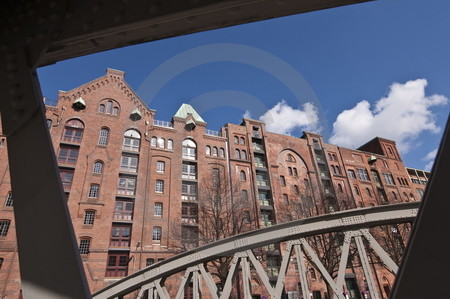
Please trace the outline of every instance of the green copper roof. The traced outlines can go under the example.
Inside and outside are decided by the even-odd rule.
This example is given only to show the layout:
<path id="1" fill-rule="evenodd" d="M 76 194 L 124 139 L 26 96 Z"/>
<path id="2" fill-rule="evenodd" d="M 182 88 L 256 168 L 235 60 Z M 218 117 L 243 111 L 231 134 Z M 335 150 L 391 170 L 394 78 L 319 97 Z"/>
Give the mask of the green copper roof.
<path id="1" fill-rule="evenodd" d="M 187 114 L 191 114 L 195 121 L 205 122 L 201 117 L 194 109 L 191 105 L 183 103 L 174 116 L 175 117 L 181 118 L 185 118 L 189 115 Z"/>

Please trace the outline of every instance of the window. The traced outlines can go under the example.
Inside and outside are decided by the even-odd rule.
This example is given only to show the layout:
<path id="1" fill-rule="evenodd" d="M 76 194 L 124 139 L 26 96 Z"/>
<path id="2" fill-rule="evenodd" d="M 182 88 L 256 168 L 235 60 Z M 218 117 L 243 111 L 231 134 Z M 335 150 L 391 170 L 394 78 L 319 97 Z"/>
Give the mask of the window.
<path id="1" fill-rule="evenodd" d="M 99 107 L 98 112 L 103 113 L 105 113 L 105 105 L 104 104 L 100 104 Z"/>
<path id="2" fill-rule="evenodd" d="M 395 201 L 398 200 L 396 193 L 393 191 L 392 192 L 393 201 L 394 199 Z"/>
<path id="3" fill-rule="evenodd" d="M 118 107 L 114 107 L 112 113 L 114 115 L 118 115 L 119 113 L 119 108 Z"/>
<path id="4" fill-rule="evenodd" d="M 4 260 L 4 258 L 0 258 L 0 268 L 1 270 Z"/>
<path id="5" fill-rule="evenodd" d="M 304 179 L 304 186 L 306 191 L 309 191 L 310 187 L 310 185 L 308 179 Z"/>
<path id="6" fill-rule="evenodd" d="M 151 258 L 147 258 L 146 261 L 146 265 L 147 267 L 153 265 L 155 263 L 155 259 Z"/>
<path id="7" fill-rule="evenodd" d="M 219 157 L 225 157 L 225 152 L 223 148 L 220 148 L 219 151 Z"/>
<path id="8" fill-rule="evenodd" d="M 241 152 L 241 159 L 243 160 L 247 160 L 247 157 L 246 152 L 247 151 L 243 150 Z"/>
<path id="9" fill-rule="evenodd" d="M 248 211 L 244 211 L 243 214 L 243 222 L 246 223 L 250 223 L 250 212 Z"/>
<path id="10" fill-rule="evenodd" d="M 293 156 L 291 155 L 293 154 L 288 154 L 286 160 L 286 161 L 291 162 L 295 162 L 295 160 Z"/>
<path id="11" fill-rule="evenodd" d="M 173 150 L 173 140 L 169 139 L 167 142 L 167 149 L 172 150 Z"/>
<path id="12" fill-rule="evenodd" d="M 358 177 L 360 180 L 369 181 L 370 181 L 370 179 L 368 173 L 366 169 L 359 169 L 358 167 L 357 171 Z"/>
<path id="13" fill-rule="evenodd" d="M 113 224 L 112 230 L 111 233 L 110 246 L 113 247 L 129 247 L 130 245 L 131 231 L 131 227 L 130 225 L 118 224 Z"/>
<path id="14" fill-rule="evenodd" d="M 120 110 L 118 105 L 117 102 L 116 102 L 112 100 L 104 100 L 99 106 L 98 112 L 101 113 L 116 115 L 116 116 L 118 115 Z"/>
<path id="15" fill-rule="evenodd" d="M 365 188 L 366 194 L 367 196 L 372 197 L 372 194 L 369 188 Z"/>
<path id="16" fill-rule="evenodd" d="M 240 172 L 240 181 L 245 182 L 246 180 L 246 175 L 244 171 L 242 169 Z"/>
<path id="17" fill-rule="evenodd" d="M 163 215 L 163 204 L 160 202 L 156 202 L 154 206 L 154 216 L 157 216 L 162 217 Z"/>
<path id="18" fill-rule="evenodd" d="M 163 138 L 158 138 L 157 142 L 158 144 L 158 148 L 160 148 L 164 149 L 165 147 L 165 139 Z"/>
<path id="19" fill-rule="evenodd" d="M 120 170 L 123 171 L 134 173 L 138 172 L 137 171 L 138 161 L 138 157 L 130 156 L 122 156 Z"/>
<path id="20" fill-rule="evenodd" d="M 197 187 L 196 189 L 197 185 L 194 183 L 183 183 L 182 186 L 182 200 L 185 201 L 193 201 L 197 200 Z"/>
<path id="21" fill-rule="evenodd" d="M 408 196 L 406 192 L 403 192 L 403 195 L 407 202 L 408 200 L 409 202 L 409 200 Z"/>
<path id="22" fill-rule="evenodd" d="M 338 184 L 338 191 L 339 193 L 343 193 L 343 188 L 341 184 Z"/>
<path id="23" fill-rule="evenodd" d="M 348 175 L 350 179 L 356 179 L 355 171 L 353 170 L 348 170 Z"/>
<path id="24" fill-rule="evenodd" d="M 93 198 L 98 198 L 99 194 L 99 185 L 97 184 L 91 184 L 90 187 L 88 197 Z"/>
<path id="25" fill-rule="evenodd" d="M 114 220 L 128 220 L 126 221 L 132 220 L 133 216 L 133 211 L 134 203 L 131 201 L 129 201 L 117 200 L 115 204 L 114 216 Z"/>
<path id="26" fill-rule="evenodd" d="M 52 120 L 51 119 L 47 119 L 46 121 L 47 125 L 47 127 L 49 130 L 52 126 Z"/>
<path id="27" fill-rule="evenodd" d="M 294 176 L 298 176 L 297 167 L 296 169 L 294 166 L 293 171 Z"/>
<path id="28" fill-rule="evenodd" d="M 386 183 L 387 184 L 391 185 L 395 185 L 395 182 L 392 175 L 391 174 L 383 173 L 382 174 L 384 179 Z"/>
<path id="29" fill-rule="evenodd" d="M 294 192 L 297 196 L 299 193 L 299 189 L 297 185 L 295 185 L 293 186 L 294 190 Z"/>
<path id="30" fill-rule="evenodd" d="M 309 272 L 312 280 L 316 280 L 316 274 L 314 268 L 309 268 Z"/>
<path id="31" fill-rule="evenodd" d="M 152 147 L 156 147 L 157 145 L 157 138 L 156 137 L 152 137 L 151 140 L 151 145 Z"/>
<path id="32" fill-rule="evenodd" d="M 129 253 L 109 253 L 108 255 L 108 259 L 106 271 L 105 276 L 108 277 L 122 277 L 127 276 L 128 272 Z"/>
<path id="33" fill-rule="evenodd" d="M 234 144 L 238 144 L 239 142 L 239 138 L 236 136 L 234 136 Z"/>
<path id="34" fill-rule="evenodd" d="M 8 192 L 5 203 L 6 208 L 7 207 L 12 207 L 13 205 L 13 201 L 12 192 Z"/>
<path id="35" fill-rule="evenodd" d="M 72 182 L 73 181 L 74 171 L 70 169 L 60 169 L 60 176 L 64 191 L 70 191 Z"/>
<path id="36" fill-rule="evenodd" d="M 336 165 L 335 168 L 335 174 L 340 175 L 341 175 L 341 171 L 339 166 Z"/>
<path id="37" fill-rule="evenodd" d="M 243 137 L 240 138 L 240 143 L 241 145 L 245 145 L 245 138 Z"/>
<path id="38" fill-rule="evenodd" d="M 181 232 L 181 236 L 183 244 L 184 245 L 189 248 L 194 248 L 198 246 L 198 228 L 196 227 L 182 226 Z M 192 298 L 194 297 L 189 297 Z"/>
<path id="39" fill-rule="evenodd" d="M 158 193 L 163 193 L 164 191 L 164 181 L 162 180 L 157 180 L 155 184 L 155 192 Z"/>
<path id="40" fill-rule="evenodd" d="M 182 222 L 186 224 L 196 224 L 198 219 L 198 207 L 196 204 L 186 203 L 182 203 Z"/>
<path id="41" fill-rule="evenodd" d="M 139 151 L 140 143 L 141 136 L 139 132 L 133 129 L 129 129 L 124 133 L 123 146 L 123 150 L 137 152 Z"/>
<path id="42" fill-rule="evenodd" d="M 81 240 L 80 238 L 79 250 L 81 255 L 85 255 L 89 254 L 89 252 L 91 240 L 90 238 L 82 238 Z"/>
<path id="43" fill-rule="evenodd" d="M 156 172 L 159 173 L 164 173 L 165 171 L 165 162 L 163 161 L 157 161 L 156 164 Z"/>
<path id="44" fill-rule="evenodd" d="M 93 173 L 98 174 L 102 174 L 103 168 L 103 164 L 104 166 L 103 162 L 99 161 L 96 161 L 93 166 Z"/>
<path id="45" fill-rule="evenodd" d="M 293 174 L 292 167 L 288 167 L 288 173 L 291 177 Z"/>
<path id="46" fill-rule="evenodd" d="M 102 128 L 100 131 L 98 143 L 98 145 L 105 146 L 108 144 L 109 134 L 109 129 L 107 128 Z"/>
<path id="47" fill-rule="evenodd" d="M 216 188 L 219 185 L 220 181 L 220 170 L 218 168 L 213 168 L 212 171 L 212 173 L 213 184 Z"/>
<path id="48" fill-rule="evenodd" d="M 415 198 L 413 194 L 411 192 L 410 195 L 410 199 L 411 201 L 415 201 Z"/>
<path id="49" fill-rule="evenodd" d="M 136 178 L 134 177 L 127 177 L 123 176 L 125 177 L 119 177 L 118 183 L 118 187 L 117 194 L 124 195 L 128 195 L 132 196 L 135 195 L 136 182 Z"/>
<path id="50" fill-rule="evenodd" d="M 185 139 L 182 143 L 182 158 L 185 159 L 195 160 L 196 158 L 196 145 L 194 141 L 190 139 Z"/>
<path id="51" fill-rule="evenodd" d="M 282 186 L 286 186 L 286 181 L 284 176 L 280 176 L 280 182 Z"/>
<path id="52" fill-rule="evenodd" d="M 212 156 L 217 157 L 218 155 L 218 148 L 214 146 L 212 149 Z"/>
<path id="53" fill-rule="evenodd" d="M 74 165 L 76 164 L 79 151 L 78 148 L 67 147 L 65 146 L 61 146 L 60 149 L 58 156 L 58 163 L 70 165 Z"/>
<path id="54" fill-rule="evenodd" d="M 210 146 L 206 146 L 206 155 L 211 155 L 211 150 Z"/>
<path id="55" fill-rule="evenodd" d="M 68 142 L 80 144 L 82 139 L 84 129 L 84 125 L 81 121 L 76 119 L 71 119 L 73 120 L 70 120 L 65 124 L 63 136 L 63 141 Z"/>
<path id="56" fill-rule="evenodd" d="M 420 198 L 422 198 L 424 194 L 424 190 L 422 189 L 417 189 L 417 192 Z"/>
<path id="57" fill-rule="evenodd" d="M 182 165 L 182 178 L 185 179 L 196 179 L 196 164 L 191 164 L 184 162 Z"/>
<path id="58" fill-rule="evenodd" d="M 10 224 L 10 220 L 0 220 L 0 236 L 7 236 L 7 235 L 9 228 Z"/>
<path id="59" fill-rule="evenodd" d="M 282 195 L 283 203 L 288 204 L 289 202 L 288 194 L 284 194 Z"/>
<path id="60" fill-rule="evenodd" d="M 240 150 L 239 149 L 235 149 L 235 154 L 234 155 L 235 159 L 240 159 Z"/>
<path id="61" fill-rule="evenodd" d="M 106 111 L 104 111 L 108 114 L 111 114 L 112 108 L 112 101 L 108 101 L 106 104 Z"/>
<path id="62" fill-rule="evenodd" d="M 359 197 L 360 193 L 359 188 L 356 186 L 354 186 L 355 191 L 356 195 L 358 195 Z"/>
<path id="63" fill-rule="evenodd" d="M 95 216 L 96 212 L 95 210 L 85 210 L 84 222 L 82 223 L 85 225 L 93 225 L 94 223 Z"/>
<path id="64" fill-rule="evenodd" d="M 248 201 L 248 191 L 246 190 L 242 190 L 241 193 L 241 200 L 244 201 Z"/>
<path id="65" fill-rule="evenodd" d="M 160 227 L 154 227 L 152 233 L 152 240 L 155 241 L 161 241 L 162 233 L 162 228 Z"/>

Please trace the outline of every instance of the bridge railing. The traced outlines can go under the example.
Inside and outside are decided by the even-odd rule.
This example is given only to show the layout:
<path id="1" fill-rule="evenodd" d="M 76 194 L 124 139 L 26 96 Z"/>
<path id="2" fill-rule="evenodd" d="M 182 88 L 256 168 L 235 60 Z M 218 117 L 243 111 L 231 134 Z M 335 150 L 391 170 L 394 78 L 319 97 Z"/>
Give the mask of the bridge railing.
<path id="1" fill-rule="evenodd" d="M 194 299 L 205 287 L 212 298 L 228 298 L 236 282 L 233 278 L 237 270 L 241 270 L 241 277 L 239 281 L 244 298 L 251 298 L 252 290 L 251 280 L 252 272 L 256 273 L 271 298 L 280 298 L 283 290 L 287 269 L 291 256 L 295 256 L 303 298 L 310 298 L 310 292 L 306 276 L 307 270 L 305 260 L 306 256 L 312 261 L 333 292 L 335 298 L 346 298 L 343 287 L 351 242 L 355 243 L 367 283 L 367 287 L 372 299 L 381 297 L 378 291 L 371 269 L 366 246 L 369 246 L 392 273 L 396 273 L 398 266 L 370 233 L 369 228 L 376 226 L 407 222 L 411 222 L 415 217 L 419 206 L 418 202 L 407 203 L 350 210 L 284 223 L 252 231 L 215 242 L 183 253 L 143 269 L 95 293 L 92 298 L 113 298 L 122 296 L 137 291 L 137 298 L 141 298 L 147 291 L 149 298 L 170 298 L 165 283 L 170 276 L 184 271 L 177 293 L 172 292 L 172 297 L 183 298 L 185 289 L 190 282 L 193 287 Z M 340 250 L 341 254 L 338 273 L 335 279 L 327 271 L 315 251 L 311 247 L 306 238 L 311 236 L 332 232 L 343 232 L 344 239 Z M 271 278 L 266 272 L 262 263 L 252 250 L 278 242 L 286 242 L 276 283 L 270 282 Z M 224 256 L 232 257 L 225 284 L 222 290 L 218 290 L 216 283 L 209 272 L 206 263 Z"/>

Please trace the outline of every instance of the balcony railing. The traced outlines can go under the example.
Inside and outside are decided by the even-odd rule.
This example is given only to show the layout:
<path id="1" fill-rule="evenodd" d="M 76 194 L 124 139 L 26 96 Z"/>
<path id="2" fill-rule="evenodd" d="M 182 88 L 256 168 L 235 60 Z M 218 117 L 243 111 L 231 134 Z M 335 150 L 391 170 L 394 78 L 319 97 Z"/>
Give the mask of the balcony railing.
<path id="1" fill-rule="evenodd" d="M 205 133 L 206 135 L 215 136 L 221 136 L 221 132 L 219 131 L 217 131 L 206 129 Z"/>
<path id="2" fill-rule="evenodd" d="M 257 185 L 260 186 L 269 186 L 269 182 L 264 180 L 257 180 Z"/>
<path id="3" fill-rule="evenodd" d="M 181 198 L 183 202 L 184 201 L 188 201 L 193 202 L 197 201 L 197 197 L 196 195 L 182 194 Z"/>
<path id="4" fill-rule="evenodd" d="M 154 120 L 153 123 L 156 126 L 171 128 L 173 128 L 173 124 L 171 122 L 159 120 Z"/>
<path id="5" fill-rule="evenodd" d="M 182 216 L 182 223 L 185 224 L 197 225 L 197 218 L 193 218 L 184 216 Z"/>
<path id="6" fill-rule="evenodd" d="M 255 162 L 255 167 L 262 168 L 266 168 L 266 164 L 263 162 Z"/>
<path id="7" fill-rule="evenodd" d="M 265 151 L 264 150 L 263 146 L 255 143 L 253 143 L 253 150 L 261 151 Z"/>
<path id="8" fill-rule="evenodd" d="M 114 215 L 114 220 L 118 220 L 131 221 L 133 216 L 132 212 L 115 212 Z"/>
<path id="9" fill-rule="evenodd" d="M 260 198 L 260 205 L 263 206 L 268 206 L 270 205 L 270 201 L 267 199 L 263 199 L 261 200 Z"/>

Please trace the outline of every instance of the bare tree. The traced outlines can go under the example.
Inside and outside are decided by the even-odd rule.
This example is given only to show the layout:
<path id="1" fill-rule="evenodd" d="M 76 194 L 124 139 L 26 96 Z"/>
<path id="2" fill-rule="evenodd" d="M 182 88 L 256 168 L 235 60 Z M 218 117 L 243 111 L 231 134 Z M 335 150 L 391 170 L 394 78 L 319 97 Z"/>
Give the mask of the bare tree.
<path id="1" fill-rule="evenodd" d="M 183 217 L 185 217 L 183 209 L 182 216 L 182 223 L 172 224 L 171 239 L 171 247 L 182 251 L 192 249 L 199 245 L 207 244 L 245 232 L 254 228 L 254 213 L 249 209 L 252 205 L 247 193 L 241 189 L 240 183 L 236 182 L 232 182 L 218 173 L 213 173 L 212 177 L 201 181 L 197 198 L 197 202 L 189 204 L 194 211 L 189 214 L 195 218 L 195 225 L 187 224 Z M 222 257 L 208 263 L 208 267 L 211 274 L 216 277 L 221 287 L 224 286 L 228 273 L 229 265 L 233 257 Z"/>

